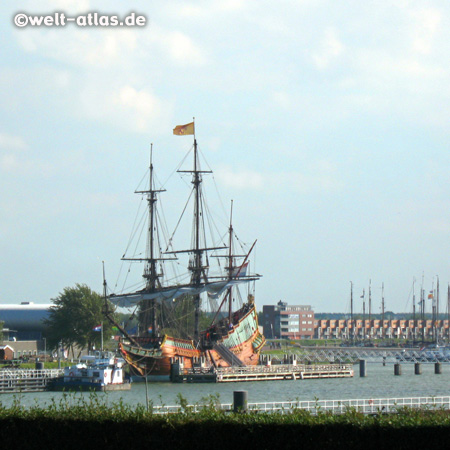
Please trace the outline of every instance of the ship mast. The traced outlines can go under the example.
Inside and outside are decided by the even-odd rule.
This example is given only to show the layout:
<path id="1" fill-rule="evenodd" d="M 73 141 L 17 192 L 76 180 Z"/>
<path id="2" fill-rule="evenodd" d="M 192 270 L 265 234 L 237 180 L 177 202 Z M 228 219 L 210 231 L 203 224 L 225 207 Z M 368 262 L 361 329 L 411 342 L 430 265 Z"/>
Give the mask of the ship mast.
<path id="1" fill-rule="evenodd" d="M 201 282 L 201 274 L 203 269 L 202 264 L 202 256 L 203 252 L 200 248 L 200 193 L 201 177 L 198 168 L 198 159 L 197 142 L 194 136 L 194 163 L 193 182 L 195 193 L 194 214 L 195 218 L 194 227 L 195 236 L 194 247 L 194 264 L 192 267 L 192 284 L 195 286 L 199 286 Z M 199 336 L 199 320 L 201 301 L 200 294 L 196 294 L 194 298 L 194 340 L 198 342 Z"/>
<path id="2" fill-rule="evenodd" d="M 350 321 L 351 335 L 351 339 L 352 345 L 354 342 L 354 336 L 355 338 L 354 332 L 353 313 L 353 283 L 354 282 L 350 281 L 351 286 L 350 299 Z"/>
<path id="3" fill-rule="evenodd" d="M 149 181 L 149 189 L 147 192 L 147 197 L 149 212 L 149 234 L 148 251 L 149 258 L 147 261 L 143 276 L 146 280 L 146 290 L 155 290 L 159 281 L 159 276 L 157 272 L 154 245 L 154 232 L 155 216 L 156 200 L 157 202 L 156 194 L 164 190 L 159 190 L 157 191 L 153 189 L 153 175 L 152 152 L 152 147 L 151 145 L 150 160 L 150 165 L 149 170 L 150 174 Z M 148 324 L 151 323 L 151 335 L 156 337 L 156 320 L 155 299 L 152 299 L 149 306 L 145 300 L 142 306 L 143 311 L 141 313 L 143 316 L 144 320 L 142 321 L 145 327 L 145 332 L 148 332 Z M 148 318 L 150 312 L 150 320 Z"/>
<path id="4" fill-rule="evenodd" d="M 385 315 L 385 306 L 384 287 L 384 281 L 382 284 L 382 337 L 384 340 L 385 336 L 385 329 L 384 325 Z"/>
<path id="5" fill-rule="evenodd" d="M 231 200 L 230 222 L 229 231 L 229 246 L 228 263 L 229 261 L 228 268 L 228 275 L 230 280 L 232 279 L 233 263 L 233 251 L 232 247 L 233 235 L 232 216 L 233 210 L 233 200 Z M 228 295 L 229 306 L 228 317 L 228 323 L 231 324 L 232 308 L 232 288 L 229 286 L 227 295 Z"/>
<path id="6" fill-rule="evenodd" d="M 207 266 L 203 266 L 203 252 L 206 250 L 213 250 L 213 248 L 209 249 L 201 247 L 200 237 L 202 209 L 201 198 L 201 184 L 202 182 L 201 173 L 212 173 L 212 171 L 202 171 L 199 167 L 197 142 L 194 134 L 194 165 L 193 170 L 177 170 L 181 173 L 183 172 L 192 173 L 192 181 L 194 192 L 194 213 L 193 236 L 193 248 L 188 252 L 192 252 L 193 256 L 192 262 L 188 265 L 191 272 L 191 285 L 194 287 L 200 287 L 203 275 L 205 282 L 207 282 L 206 270 Z M 201 303 L 201 299 L 200 292 L 194 295 L 194 339 L 197 343 L 199 339 L 199 322 Z"/>
<path id="7" fill-rule="evenodd" d="M 415 342 L 416 338 L 417 325 L 416 318 L 416 308 L 415 289 L 415 278 L 413 278 L 413 287 L 412 285 L 413 295 L 412 299 L 413 307 L 413 343 Z"/>
<path id="8" fill-rule="evenodd" d="M 135 193 L 147 195 L 148 209 L 148 236 L 146 258 L 142 259 L 138 258 L 121 258 L 124 260 L 145 261 L 146 264 L 144 270 L 143 277 L 146 281 L 145 292 L 153 292 L 161 287 L 160 276 L 157 269 L 157 262 L 163 260 L 174 259 L 176 258 L 157 258 L 155 248 L 156 212 L 157 193 L 165 192 L 165 189 L 154 189 L 154 178 L 152 158 L 153 148 L 153 144 L 151 144 L 150 154 L 149 175 L 149 186 L 148 190 L 136 190 Z M 143 330 L 141 330 L 143 335 L 150 334 L 154 338 L 157 334 L 157 325 L 156 302 L 155 298 L 150 300 L 143 300 L 140 305 L 139 322 Z"/>

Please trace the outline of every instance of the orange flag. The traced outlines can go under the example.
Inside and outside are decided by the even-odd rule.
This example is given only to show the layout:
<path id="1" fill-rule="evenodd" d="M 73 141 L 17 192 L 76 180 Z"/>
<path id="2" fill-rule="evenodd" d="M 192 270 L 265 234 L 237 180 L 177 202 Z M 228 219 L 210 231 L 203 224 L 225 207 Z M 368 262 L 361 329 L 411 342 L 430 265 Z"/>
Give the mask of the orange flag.
<path id="1" fill-rule="evenodd" d="M 176 126 L 173 130 L 173 134 L 181 136 L 186 135 L 194 135 L 195 133 L 194 122 L 192 122 L 185 125 L 180 125 Z"/>

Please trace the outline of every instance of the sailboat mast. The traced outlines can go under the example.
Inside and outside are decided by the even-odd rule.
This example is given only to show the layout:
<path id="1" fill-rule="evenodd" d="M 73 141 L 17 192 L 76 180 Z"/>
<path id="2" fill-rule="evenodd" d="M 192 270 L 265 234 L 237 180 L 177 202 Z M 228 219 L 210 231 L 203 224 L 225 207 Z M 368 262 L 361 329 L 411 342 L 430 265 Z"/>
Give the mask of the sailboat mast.
<path id="1" fill-rule="evenodd" d="M 351 286 L 350 299 L 350 319 L 351 335 L 351 339 L 353 345 L 354 339 L 354 332 L 353 313 L 353 282 L 350 282 Z"/>
<path id="2" fill-rule="evenodd" d="M 200 187 L 201 181 L 200 172 L 198 169 L 198 159 L 197 142 L 194 136 L 194 160 L 193 183 L 195 192 L 194 215 L 194 264 L 192 268 L 192 284 L 195 286 L 199 286 L 201 282 L 202 262 L 202 252 L 200 248 Z M 198 342 L 199 336 L 199 320 L 201 301 L 200 293 L 194 296 L 194 340 Z"/>
<path id="3" fill-rule="evenodd" d="M 233 200 L 231 200 L 230 222 L 229 231 L 229 250 L 228 261 L 229 259 L 228 269 L 229 279 L 233 278 L 232 277 L 233 263 L 233 251 L 232 247 L 233 229 L 232 222 L 233 204 Z M 230 287 L 227 294 L 228 296 L 229 305 L 228 318 L 229 323 L 231 323 L 232 309 L 232 288 Z"/>
<path id="4" fill-rule="evenodd" d="M 384 325 L 385 315 L 385 307 L 384 288 L 384 281 L 382 284 L 382 337 L 384 340 L 385 336 L 385 329 Z"/>
<path id="5" fill-rule="evenodd" d="M 365 312 L 365 289 L 363 289 L 363 293 L 361 297 L 363 300 L 363 337 L 362 335 L 363 340 L 365 340 L 366 334 L 366 329 Z"/>
<path id="6" fill-rule="evenodd" d="M 156 201 L 156 193 L 152 190 L 153 186 L 153 175 L 152 152 L 152 145 L 151 147 L 149 172 L 150 170 L 149 183 L 149 245 L 149 276 L 148 281 L 147 288 L 155 288 L 156 282 L 156 264 L 154 258 L 154 205 Z"/>
<path id="7" fill-rule="evenodd" d="M 369 280 L 369 302 L 368 306 L 369 312 L 368 310 L 369 328 L 369 339 L 370 341 L 372 336 L 371 329 L 371 280 Z"/>
<path id="8" fill-rule="evenodd" d="M 149 264 L 149 277 L 147 280 L 147 289 L 153 290 L 156 288 L 157 274 L 156 263 L 154 251 L 154 231 L 155 211 L 156 193 L 153 189 L 153 175 L 152 152 L 152 147 L 151 145 L 150 160 L 149 194 Z M 152 337 L 156 337 L 156 317 L 155 300 L 152 298 L 150 306 L 150 311 L 151 333 Z"/>
<path id="9" fill-rule="evenodd" d="M 193 258 L 188 265 L 191 272 L 191 286 L 198 289 L 202 284 L 202 275 L 205 283 L 208 283 L 206 271 L 207 267 L 203 266 L 203 251 L 214 250 L 226 247 L 219 247 L 203 248 L 201 240 L 202 221 L 203 219 L 202 207 L 201 186 L 202 180 L 201 173 L 213 173 L 210 171 L 205 171 L 200 169 L 197 143 L 194 132 L 189 134 L 194 134 L 194 165 L 193 170 L 179 170 L 176 172 L 180 172 L 192 173 L 192 181 L 194 192 L 194 224 L 193 222 L 192 248 L 188 251 L 193 254 Z M 200 292 L 193 295 L 194 301 L 194 340 L 198 341 L 200 336 L 199 329 L 199 322 L 201 303 Z"/>
<path id="10" fill-rule="evenodd" d="M 449 325 L 450 323 L 450 283 L 448 284 L 447 295 L 447 319 Z M 447 335 L 448 341 L 450 344 L 450 328 L 447 328 Z"/>
<path id="11" fill-rule="evenodd" d="M 413 296 L 412 300 L 413 304 L 413 341 L 417 340 L 416 339 L 416 332 L 417 328 L 416 317 L 416 309 L 415 290 L 415 278 L 413 278 Z"/>
<path id="12" fill-rule="evenodd" d="M 135 193 L 147 195 L 148 209 L 148 229 L 147 254 L 144 260 L 146 264 L 144 271 L 143 277 L 146 281 L 146 285 L 145 290 L 149 292 L 153 292 L 160 287 L 159 276 L 157 272 L 157 261 L 167 259 L 165 258 L 157 258 L 155 253 L 155 243 L 156 215 L 156 210 L 157 194 L 165 191 L 164 189 L 154 190 L 154 179 L 152 158 L 153 148 L 153 143 L 150 150 L 149 179 L 149 183 L 148 190 L 140 191 L 136 190 Z M 139 322 L 143 328 L 142 333 L 147 334 L 151 330 L 151 334 L 154 338 L 157 334 L 157 325 L 156 302 L 154 298 L 150 300 L 143 300 L 140 305 Z M 141 260 L 138 258 L 121 258 L 124 260 Z"/>

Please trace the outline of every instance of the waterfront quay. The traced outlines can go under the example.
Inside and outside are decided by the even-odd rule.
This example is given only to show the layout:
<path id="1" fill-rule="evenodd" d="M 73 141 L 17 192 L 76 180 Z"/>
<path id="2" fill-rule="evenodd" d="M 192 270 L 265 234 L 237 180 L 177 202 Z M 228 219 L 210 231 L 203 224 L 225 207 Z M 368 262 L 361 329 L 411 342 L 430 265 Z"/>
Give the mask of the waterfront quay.
<path id="1" fill-rule="evenodd" d="M 237 366 L 220 368 L 208 368 L 196 367 L 187 369 L 182 367 L 178 364 L 172 364 L 171 381 L 177 383 L 195 383 L 208 382 L 215 383 L 261 381 L 302 380 L 306 379 L 329 378 L 337 378 L 354 377 L 353 364 L 286 364 L 262 366 L 245 366 L 241 367 Z"/>
<path id="2" fill-rule="evenodd" d="M 2 369 L 0 372 L 0 393 L 11 393 L 22 392 L 24 393 L 31 392 L 47 391 L 49 382 L 53 380 L 64 373 L 63 369 Z"/>

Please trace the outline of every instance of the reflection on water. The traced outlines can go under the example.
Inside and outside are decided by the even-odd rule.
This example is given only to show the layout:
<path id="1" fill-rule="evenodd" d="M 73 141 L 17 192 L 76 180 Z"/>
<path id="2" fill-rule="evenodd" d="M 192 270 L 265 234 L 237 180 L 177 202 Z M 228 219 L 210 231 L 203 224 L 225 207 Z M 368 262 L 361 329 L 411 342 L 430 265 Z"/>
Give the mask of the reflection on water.
<path id="1" fill-rule="evenodd" d="M 359 377 L 359 366 L 355 365 L 355 378 L 332 379 L 271 381 L 228 383 L 186 384 L 174 384 L 166 382 L 160 382 L 148 383 L 148 397 L 155 404 L 174 405 L 178 403 L 177 398 L 179 394 L 191 404 L 196 403 L 204 403 L 210 395 L 218 395 L 221 403 L 232 403 L 233 391 L 240 390 L 248 391 L 248 402 L 263 402 L 301 400 L 313 400 L 373 398 L 386 398 L 448 395 L 448 388 L 450 380 L 450 364 L 442 364 L 442 374 L 434 375 L 434 364 L 422 364 L 422 375 L 414 375 L 414 364 L 402 364 L 402 376 L 395 376 L 393 364 L 389 364 L 383 367 L 381 363 L 377 364 L 367 364 L 367 375 L 364 379 Z M 28 406 L 49 404 L 52 398 L 58 403 L 64 394 L 57 392 L 41 392 L 43 393 L 11 394 L 0 394 L 0 402 L 5 406 L 9 405 L 20 396 L 20 404 Z M 96 394 L 111 404 L 120 400 L 124 403 L 133 405 L 145 404 L 145 383 L 134 383 L 130 391 L 121 391 Z M 91 393 L 78 393 L 77 396 L 89 396 Z"/>

